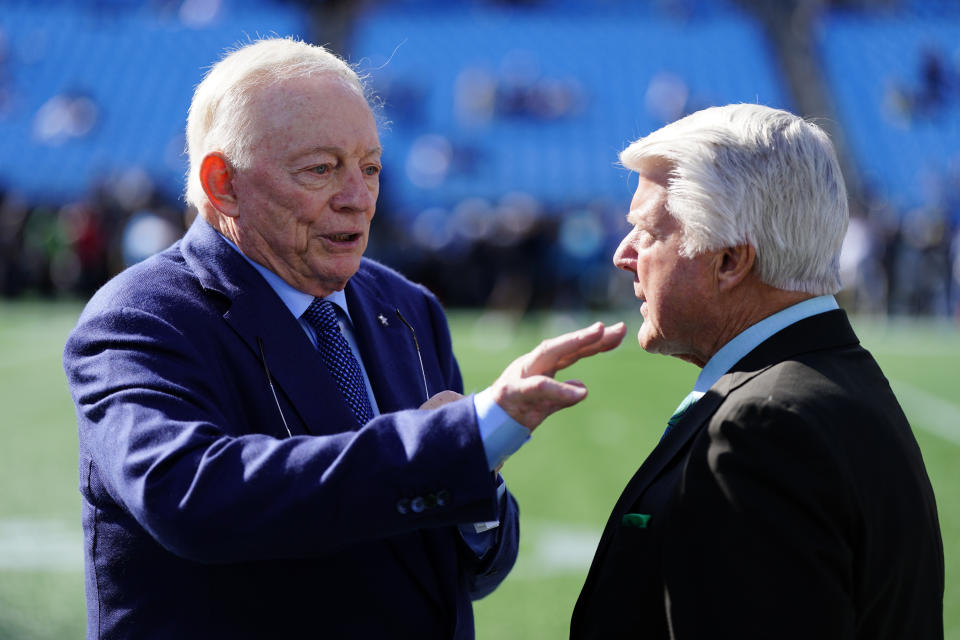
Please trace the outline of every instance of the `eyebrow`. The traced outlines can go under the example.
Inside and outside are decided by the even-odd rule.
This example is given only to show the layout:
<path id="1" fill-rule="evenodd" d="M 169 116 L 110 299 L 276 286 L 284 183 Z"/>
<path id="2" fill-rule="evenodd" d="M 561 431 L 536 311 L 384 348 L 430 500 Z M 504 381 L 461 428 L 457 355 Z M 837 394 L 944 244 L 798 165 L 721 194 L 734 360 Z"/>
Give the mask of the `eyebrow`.
<path id="1" fill-rule="evenodd" d="M 337 157 L 350 154 L 345 149 L 335 146 L 317 146 L 303 151 L 295 155 L 291 160 L 297 161 L 303 158 L 321 153 L 326 153 Z M 364 158 L 373 155 L 382 155 L 382 147 L 378 146 L 367 149 L 359 156 Z"/>

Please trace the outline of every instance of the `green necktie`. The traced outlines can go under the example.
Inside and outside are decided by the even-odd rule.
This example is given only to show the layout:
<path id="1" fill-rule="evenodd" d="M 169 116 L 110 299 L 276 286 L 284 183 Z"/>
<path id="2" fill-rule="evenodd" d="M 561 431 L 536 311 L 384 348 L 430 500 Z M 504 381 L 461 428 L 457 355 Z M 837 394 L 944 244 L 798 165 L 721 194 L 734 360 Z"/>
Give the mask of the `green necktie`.
<path id="1" fill-rule="evenodd" d="M 672 428 L 677 424 L 687 411 L 703 394 L 692 390 L 682 401 L 668 420 L 666 428 L 661 439 L 662 440 Z"/>

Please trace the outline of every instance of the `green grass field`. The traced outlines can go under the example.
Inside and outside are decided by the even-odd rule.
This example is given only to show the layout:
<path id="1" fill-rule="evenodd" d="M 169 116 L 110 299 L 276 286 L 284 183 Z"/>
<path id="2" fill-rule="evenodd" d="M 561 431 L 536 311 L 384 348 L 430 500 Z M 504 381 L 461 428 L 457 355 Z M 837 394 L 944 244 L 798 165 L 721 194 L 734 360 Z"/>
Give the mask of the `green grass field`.
<path id="1" fill-rule="evenodd" d="M 478 637 L 487 640 L 566 638 L 569 617 L 601 528 L 623 485 L 657 441 L 665 419 L 689 389 L 698 372 L 692 365 L 643 353 L 633 339 L 640 317 L 623 317 L 631 327 L 626 342 L 617 350 L 576 365 L 566 375 L 584 380 L 591 392 L 586 402 L 551 418 L 539 428 L 531 442 L 510 459 L 502 472 L 521 505 L 521 554 L 515 570 L 499 590 L 476 605 Z M 34 640 L 84 637 L 84 619 L 74 416 L 60 363 L 61 347 L 80 310 L 79 304 L 0 301 L 0 566 L 0 639 Z M 938 499 L 947 564 L 946 638 L 960 640 L 960 482 L 954 470 L 960 465 L 960 331 L 952 326 L 920 322 L 883 324 L 859 320 L 854 325 L 891 380 L 916 431 Z M 508 362 L 543 338 L 597 319 L 616 320 L 619 316 L 542 316 L 515 323 L 506 317 L 457 312 L 450 314 L 455 348 L 462 365 L 468 392 L 484 388 Z"/>

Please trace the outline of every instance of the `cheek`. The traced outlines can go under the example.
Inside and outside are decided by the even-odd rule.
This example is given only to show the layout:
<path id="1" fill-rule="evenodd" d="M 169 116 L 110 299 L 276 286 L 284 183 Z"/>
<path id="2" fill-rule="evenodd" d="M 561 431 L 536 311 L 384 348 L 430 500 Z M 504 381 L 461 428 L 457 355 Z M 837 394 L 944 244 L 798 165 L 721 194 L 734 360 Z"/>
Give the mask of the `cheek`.
<path id="1" fill-rule="evenodd" d="M 665 278 L 669 275 L 667 272 L 668 267 L 658 260 L 656 256 L 647 255 L 641 254 L 637 261 L 636 274 L 639 282 L 643 288 L 647 298 L 654 297 L 660 293 Z"/>
<path id="2" fill-rule="evenodd" d="M 300 253 L 316 250 L 311 244 L 315 239 L 315 225 L 319 218 L 317 214 L 318 208 L 310 199 L 287 194 L 285 198 L 270 203 L 271 220 L 275 227 L 275 234 L 280 237 L 296 251 Z"/>
<path id="3" fill-rule="evenodd" d="M 670 270 L 668 266 L 647 263 L 638 267 L 638 278 L 646 301 L 647 319 L 655 325 L 660 325 L 670 316 L 671 311 L 678 296 L 682 296 L 684 287 L 683 279 L 675 272 Z"/>
<path id="4" fill-rule="evenodd" d="M 286 212 L 288 216 L 297 211 L 301 208 L 301 198 L 296 185 L 291 184 L 288 176 L 278 175 L 267 172 L 259 172 L 251 175 L 249 180 L 238 190 L 238 197 L 252 201 L 259 207 L 272 210 L 276 214 L 282 215 Z"/>

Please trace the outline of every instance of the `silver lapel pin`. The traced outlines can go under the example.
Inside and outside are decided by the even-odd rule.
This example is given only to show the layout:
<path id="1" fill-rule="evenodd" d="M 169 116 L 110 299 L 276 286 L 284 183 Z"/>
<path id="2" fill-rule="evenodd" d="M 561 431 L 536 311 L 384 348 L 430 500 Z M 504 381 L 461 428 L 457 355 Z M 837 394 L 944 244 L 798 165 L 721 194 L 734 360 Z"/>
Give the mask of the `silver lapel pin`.
<path id="1" fill-rule="evenodd" d="M 386 327 L 389 323 L 388 324 L 388 320 L 381 312 L 377 317 L 382 326 Z"/>

